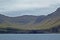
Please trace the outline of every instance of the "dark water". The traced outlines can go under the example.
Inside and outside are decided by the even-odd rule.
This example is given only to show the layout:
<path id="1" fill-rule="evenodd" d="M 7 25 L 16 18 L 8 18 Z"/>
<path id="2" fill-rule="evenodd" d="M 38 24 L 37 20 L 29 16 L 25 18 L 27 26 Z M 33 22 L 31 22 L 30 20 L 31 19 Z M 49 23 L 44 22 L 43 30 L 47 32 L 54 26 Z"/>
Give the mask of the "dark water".
<path id="1" fill-rule="evenodd" d="M 60 34 L 0 34 L 0 40 L 60 40 Z"/>

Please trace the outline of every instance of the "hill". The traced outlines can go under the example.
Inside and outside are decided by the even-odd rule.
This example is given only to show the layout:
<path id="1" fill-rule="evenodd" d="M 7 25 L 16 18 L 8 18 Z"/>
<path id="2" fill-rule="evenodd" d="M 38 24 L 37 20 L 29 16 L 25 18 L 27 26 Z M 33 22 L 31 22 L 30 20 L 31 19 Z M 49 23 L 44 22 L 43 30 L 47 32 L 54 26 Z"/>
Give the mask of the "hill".
<path id="1" fill-rule="evenodd" d="M 46 15 L 48 16 L 43 15 L 39 16 L 27 15 L 20 16 L 16 17 L 10 17 L 0 14 L 0 29 L 3 28 L 3 29 L 10 28 L 21 30 L 41 30 L 46 31 L 44 30 L 49 30 L 50 33 L 52 30 L 52 33 L 54 29 L 54 33 L 57 29 L 60 33 L 60 29 L 59 31 L 60 27 L 60 8 L 59 8 L 54 12 L 53 13 Z M 58 28 L 59 28 L 59 29 L 58 30 Z"/>

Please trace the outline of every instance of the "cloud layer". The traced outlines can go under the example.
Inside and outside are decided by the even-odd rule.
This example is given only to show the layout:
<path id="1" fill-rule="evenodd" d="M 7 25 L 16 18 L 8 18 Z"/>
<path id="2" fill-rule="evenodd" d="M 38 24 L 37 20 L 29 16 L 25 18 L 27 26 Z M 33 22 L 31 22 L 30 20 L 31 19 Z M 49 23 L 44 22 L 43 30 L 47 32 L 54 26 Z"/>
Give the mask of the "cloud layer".
<path id="1" fill-rule="evenodd" d="M 25 10 L 35 8 L 43 8 L 50 7 L 52 5 L 60 4 L 60 0 L 0 0 L 0 13 L 6 12 L 9 11 L 7 12 L 20 10 Z"/>

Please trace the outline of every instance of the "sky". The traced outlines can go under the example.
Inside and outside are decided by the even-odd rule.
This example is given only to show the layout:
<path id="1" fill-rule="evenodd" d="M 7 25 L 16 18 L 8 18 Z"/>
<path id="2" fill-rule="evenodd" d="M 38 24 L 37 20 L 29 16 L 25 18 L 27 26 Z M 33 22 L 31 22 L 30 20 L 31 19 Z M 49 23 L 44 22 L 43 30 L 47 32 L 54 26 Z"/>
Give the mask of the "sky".
<path id="1" fill-rule="evenodd" d="M 60 4 L 60 0 L 0 0 L 0 14 L 3 14 L 8 16 L 19 16 L 19 15 L 27 15 L 28 14 L 28 15 L 47 15 L 48 13 L 50 13 L 56 10 L 55 8 L 58 6 L 60 6 L 59 4 Z M 51 11 L 46 11 L 45 13 L 41 13 L 44 12 L 47 9 Z M 43 9 L 43 11 L 40 13 L 40 12 L 39 12 L 40 10 Z M 35 11 L 38 10 L 38 11 Z M 42 8 L 40 9 L 40 8 Z M 51 8 L 49 9 L 49 8 Z M 52 10 L 52 11 L 51 10 Z M 19 12 L 19 13 L 18 13 Z"/>

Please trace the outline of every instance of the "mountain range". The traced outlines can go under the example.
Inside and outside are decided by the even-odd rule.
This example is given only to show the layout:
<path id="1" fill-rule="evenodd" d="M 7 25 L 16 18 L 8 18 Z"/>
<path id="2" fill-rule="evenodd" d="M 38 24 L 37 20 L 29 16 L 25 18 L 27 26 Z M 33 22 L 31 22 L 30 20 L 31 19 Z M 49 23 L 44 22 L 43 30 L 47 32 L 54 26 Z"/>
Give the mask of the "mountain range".
<path id="1" fill-rule="evenodd" d="M 37 16 L 31 15 L 26 15 L 15 17 L 10 17 L 0 14 L 0 28 L 13 28 L 23 30 L 42 30 L 51 29 L 59 26 L 60 28 L 60 9 L 59 7 L 56 11 L 51 13 L 52 14 L 44 15 Z"/>

